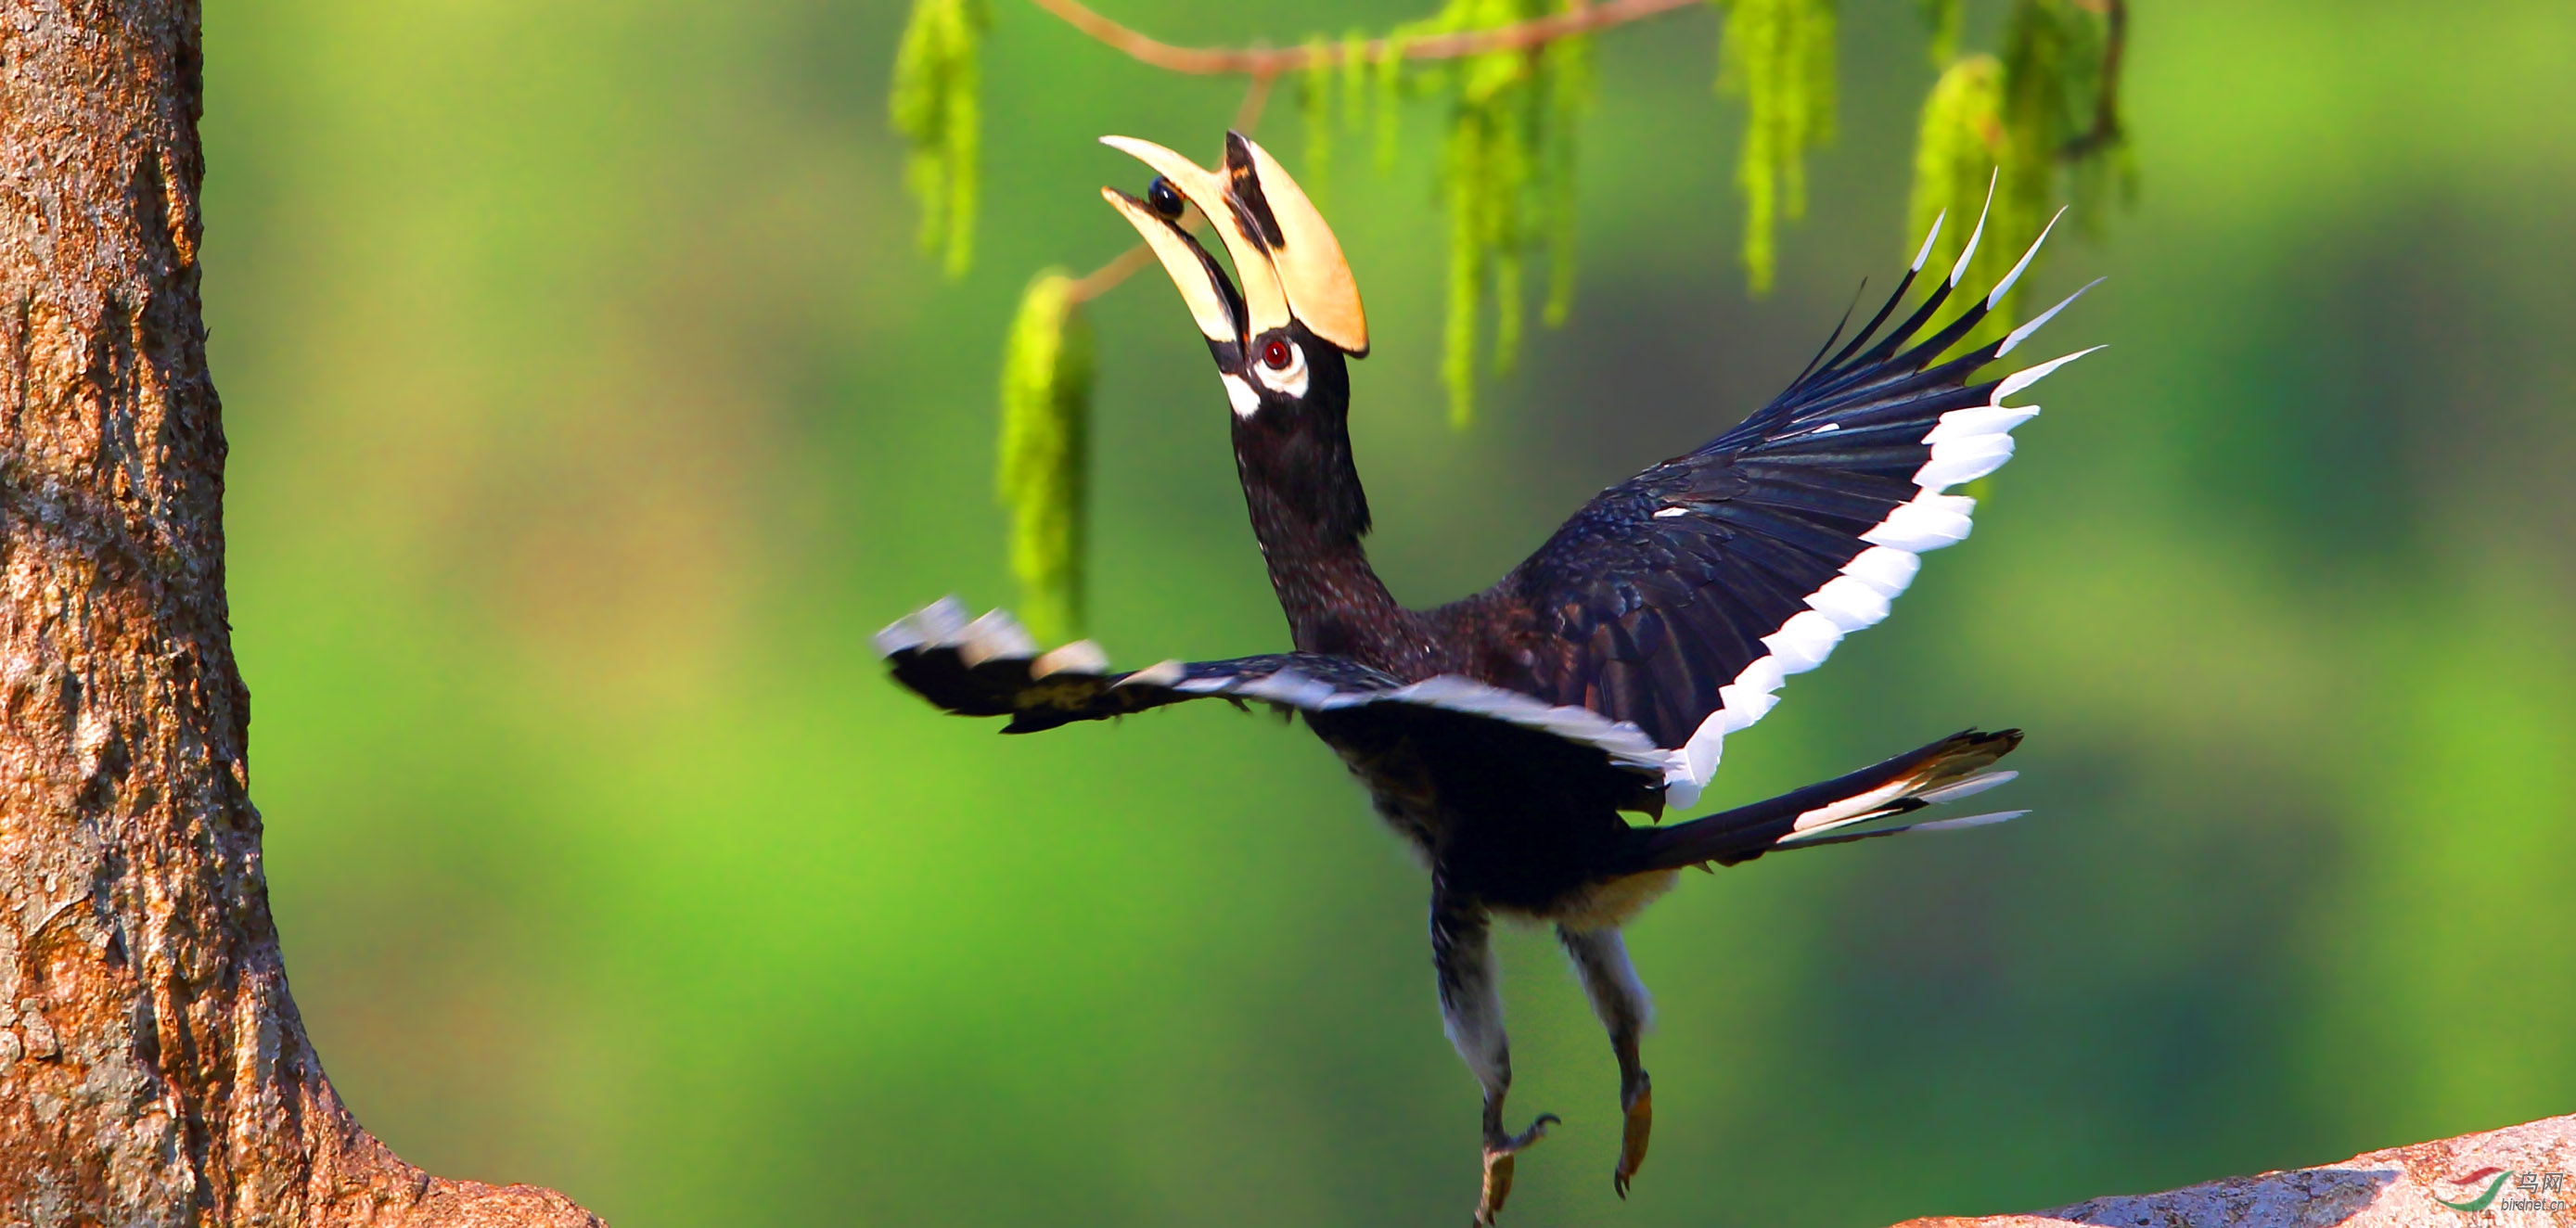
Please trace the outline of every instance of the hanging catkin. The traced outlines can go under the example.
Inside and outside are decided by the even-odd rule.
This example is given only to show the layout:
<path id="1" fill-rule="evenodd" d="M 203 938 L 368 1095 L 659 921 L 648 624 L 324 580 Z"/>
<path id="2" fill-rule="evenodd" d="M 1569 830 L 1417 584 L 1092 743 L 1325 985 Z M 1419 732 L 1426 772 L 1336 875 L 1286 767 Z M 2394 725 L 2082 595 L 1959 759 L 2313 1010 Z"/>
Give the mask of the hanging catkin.
<path id="1" fill-rule="evenodd" d="M 1075 283 L 1061 270 L 1047 270 L 1034 279 L 1025 292 L 1006 343 L 1001 382 L 1002 421 L 998 492 L 1011 514 L 1010 567 L 1022 590 L 1021 615 L 1034 634 L 1050 642 L 1079 634 L 1083 623 L 1089 418 L 1093 374 L 1091 330 L 1072 294 Z"/>
<path id="2" fill-rule="evenodd" d="M 977 205 L 980 98 L 977 47 L 987 16 L 982 0 L 916 0 L 897 53 L 890 102 L 892 126 L 908 143 L 905 184 L 922 209 L 921 244 L 925 250 L 942 256 L 949 276 L 960 276 L 971 264 L 973 229 Z"/>
<path id="3" fill-rule="evenodd" d="M 1745 121 L 1737 175 L 1745 209 L 1742 255 L 1751 292 L 1767 294 L 1776 274 L 1776 235 L 1780 221 L 1800 219 L 1805 207 L 1804 159 L 1807 152 L 1832 140 L 1835 110 L 1835 16 L 1829 0 L 1732 0 L 1721 39 L 1719 89 L 1745 101 Z"/>

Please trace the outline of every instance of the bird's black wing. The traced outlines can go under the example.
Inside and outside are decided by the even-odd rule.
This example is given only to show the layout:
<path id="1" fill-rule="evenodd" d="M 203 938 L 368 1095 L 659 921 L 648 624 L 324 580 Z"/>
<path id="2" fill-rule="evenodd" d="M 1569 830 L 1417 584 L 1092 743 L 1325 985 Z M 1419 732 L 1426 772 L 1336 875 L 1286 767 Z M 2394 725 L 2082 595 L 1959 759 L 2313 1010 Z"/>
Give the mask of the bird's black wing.
<path id="1" fill-rule="evenodd" d="M 1987 382 L 1970 381 L 2074 300 L 2070 297 L 2000 340 L 1935 363 L 2001 301 L 2030 254 L 1991 293 L 1936 330 L 1925 331 L 1957 286 L 1977 243 L 1973 236 L 1954 271 L 1883 338 L 1871 343 L 1916 280 L 1932 241 L 1876 317 L 1828 359 L 1840 331 L 1783 394 L 1710 443 L 1602 492 L 1481 601 L 1516 607 L 1533 617 L 1537 647 L 1516 686 L 1552 703 L 1580 706 L 1635 726 L 1676 757 L 1666 796 L 1672 805 L 1690 806 L 1716 765 L 1722 737 L 1764 716 L 1785 677 L 1821 663 L 1845 633 L 1879 622 L 1916 572 L 1919 554 L 1965 538 L 1973 499 L 1942 492 L 1998 468 L 2013 452 L 2010 430 L 2039 411 L 2003 402 L 2080 352 Z"/>
<path id="2" fill-rule="evenodd" d="M 1663 783 L 1671 773 L 1673 753 L 1655 746 L 1636 729 L 1584 708 L 1552 705 L 1522 693 L 1448 675 L 1410 683 L 1346 657 L 1299 652 L 1197 662 L 1169 661 L 1137 671 L 1112 671 L 1100 649 L 1084 640 L 1043 653 L 1017 621 L 999 609 L 973 619 L 950 597 L 895 622 L 874 638 L 897 681 L 942 709 L 958 715 L 1010 717 L 1005 733 L 1028 733 L 1205 698 L 1263 702 L 1322 718 L 1371 746 L 1474 747 L 1489 776 L 1505 780 L 1536 776 L 1591 789 L 1616 808 L 1660 812 Z"/>

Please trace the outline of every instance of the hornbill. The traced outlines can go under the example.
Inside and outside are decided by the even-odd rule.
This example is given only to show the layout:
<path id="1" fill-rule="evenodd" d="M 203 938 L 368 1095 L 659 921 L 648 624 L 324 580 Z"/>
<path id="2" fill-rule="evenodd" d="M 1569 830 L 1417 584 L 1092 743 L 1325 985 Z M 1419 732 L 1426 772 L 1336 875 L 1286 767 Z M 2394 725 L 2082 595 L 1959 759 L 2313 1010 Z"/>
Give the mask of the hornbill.
<path id="1" fill-rule="evenodd" d="M 1147 141 L 1105 138 L 1156 172 L 1144 197 L 1102 189 L 1158 256 L 1207 343 L 1231 407 L 1235 458 L 1255 533 L 1289 626 L 1294 651 L 1115 672 L 1088 640 L 1043 652 L 1006 612 L 969 620 L 951 598 L 899 620 L 876 637 L 896 679 L 952 714 L 1010 717 L 1005 733 L 1032 732 L 1212 696 L 1293 708 L 1363 782 L 1379 813 L 1421 853 L 1431 875 L 1430 936 L 1446 1034 L 1482 1085 L 1483 1184 L 1475 1222 L 1489 1225 L 1507 1198 L 1517 1153 L 1541 1137 L 1552 1113 L 1513 1134 L 1502 1117 L 1511 1068 L 1488 929 L 1492 915 L 1551 922 L 1609 1036 L 1620 1070 L 1625 1133 L 1613 1185 L 1623 1197 L 1648 1148 L 1652 1101 L 1638 1046 L 1651 1006 L 1624 947 L 1620 926 L 1673 885 L 1682 867 L 1743 863 L 1771 852 L 2010 819 L 2019 811 L 1902 825 L 1857 826 L 1973 795 L 2013 778 L 1990 767 L 2020 742 L 2020 731 L 1966 731 L 1821 784 L 1685 823 L 1633 826 L 1620 815 L 1694 806 L 1718 762 L 1722 739 L 1766 714 L 1786 676 L 1816 667 L 1846 633 L 1877 623 L 1917 571 L 1919 554 L 1965 538 L 1974 500 L 1944 490 L 1992 471 L 2013 454 L 2012 428 L 2039 412 L 2004 401 L 2085 350 L 1993 380 L 1974 377 L 2073 301 L 2073 296 L 2003 337 L 1942 361 L 2001 301 L 2030 259 L 1936 330 L 1983 233 L 1983 217 L 1948 276 L 1873 345 L 1922 272 L 1932 236 L 1884 307 L 1837 350 L 1840 326 L 1785 392 L 1710 442 L 1603 491 L 1494 588 L 1431 610 L 1402 608 L 1372 569 L 1361 543 L 1372 522 L 1347 433 L 1348 363 L 1370 349 L 1361 301 L 1336 239 L 1308 197 L 1260 145 L 1231 132 L 1215 171 Z M 1228 251 L 1238 285 L 1183 226 L 1194 206 Z"/>

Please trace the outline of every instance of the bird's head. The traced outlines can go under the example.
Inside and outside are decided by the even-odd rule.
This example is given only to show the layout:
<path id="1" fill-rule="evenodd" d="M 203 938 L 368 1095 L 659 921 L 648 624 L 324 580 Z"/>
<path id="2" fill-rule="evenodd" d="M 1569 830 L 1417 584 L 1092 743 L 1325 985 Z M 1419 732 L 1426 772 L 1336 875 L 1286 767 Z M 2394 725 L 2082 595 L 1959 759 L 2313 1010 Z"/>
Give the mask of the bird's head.
<path id="1" fill-rule="evenodd" d="M 1339 244 L 1312 202 L 1274 158 L 1241 134 L 1229 132 L 1221 168 L 1206 170 L 1167 148 L 1133 138 L 1105 137 L 1102 142 L 1139 158 L 1158 174 L 1142 198 L 1108 187 L 1102 194 L 1139 231 L 1169 274 L 1210 348 L 1237 417 L 1249 423 L 1273 411 L 1346 410 L 1348 394 L 1346 359 L 1366 356 L 1369 344 L 1360 298 Z M 1192 205 L 1206 217 L 1231 258 L 1240 289 L 1182 224 Z"/>

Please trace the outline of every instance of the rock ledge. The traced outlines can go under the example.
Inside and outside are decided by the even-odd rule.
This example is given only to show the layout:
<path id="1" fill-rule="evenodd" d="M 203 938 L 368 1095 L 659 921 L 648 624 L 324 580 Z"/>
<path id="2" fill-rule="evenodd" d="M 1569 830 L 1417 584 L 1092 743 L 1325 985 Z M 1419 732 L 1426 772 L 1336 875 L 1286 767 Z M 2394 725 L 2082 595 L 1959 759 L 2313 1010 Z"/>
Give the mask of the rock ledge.
<path id="1" fill-rule="evenodd" d="M 2144 1228 L 2455 1228 L 2471 1223 L 2576 1228 L 2576 1130 L 2576 1114 L 2480 1133 L 2366 1153 L 2338 1163 L 2220 1180 L 2157 1194 L 2104 1197 L 2041 1212 L 1983 1217 L 1930 1217 L 1910 1220 L 1896 1228 L 2048 1228 L 2061 1225 Z"/>

